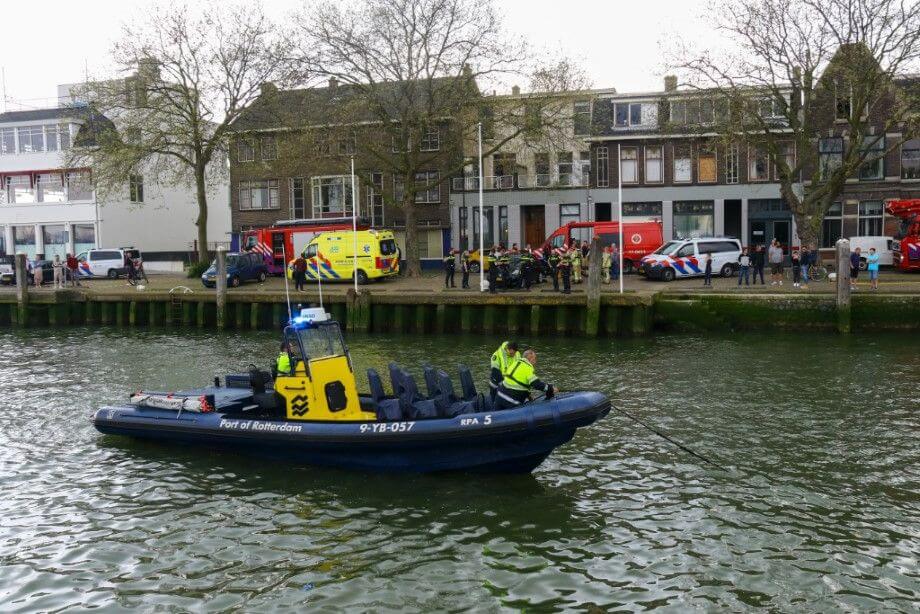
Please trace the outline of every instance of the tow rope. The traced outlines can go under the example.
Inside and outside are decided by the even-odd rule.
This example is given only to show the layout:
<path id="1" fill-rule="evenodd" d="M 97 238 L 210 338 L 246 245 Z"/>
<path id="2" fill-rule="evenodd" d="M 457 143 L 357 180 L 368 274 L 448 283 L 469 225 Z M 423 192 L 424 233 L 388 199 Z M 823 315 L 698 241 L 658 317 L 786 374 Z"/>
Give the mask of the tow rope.
<path id="1" fill-rule="evenodd" d="M 729 471 L 727 468 L 700 454 L 662 432 L 640 420 L 628 412 L 612 404 L 610 405 L 613 409 L 647 429 L 678 447 L 688 453 L 704 461 L 709 464 L 725 471 Z"/>

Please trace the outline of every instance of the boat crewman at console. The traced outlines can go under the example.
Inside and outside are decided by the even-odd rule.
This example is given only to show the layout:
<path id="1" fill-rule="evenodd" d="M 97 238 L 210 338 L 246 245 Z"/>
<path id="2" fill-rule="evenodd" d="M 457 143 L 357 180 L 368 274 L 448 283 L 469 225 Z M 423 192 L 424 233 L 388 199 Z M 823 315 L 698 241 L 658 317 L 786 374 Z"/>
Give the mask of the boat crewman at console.
<path id="1" fill-rule="evenodd" d="M 276 364 L 276 375 L 292 375 L 292 364 L 290 356 L 290 350 L 288 342 L 286 340 L 281 342 L 279 355 Z"/>
<path id="2" fill-rule="evenodd" d="M 551 399 L 556 392 L 552 385 L 542 382 L 535 373 L 535 367 L 537 360 L 536 352 L 529 348 L 518 358 L 511 361 L 500 385 L 497 390 L 496 404 L 498 409 L 512 409 L 530 400 L 530 390 L 538 390 L 544 392 L 547 399 Z"/>
<path id="3" fill-rule="evenodd" d="M 490 398 L 494 401 L 496 396 L 497 390 L 509 366 L 516 360 L 521 357 L 516 341 L 506 341 L 491 355 L 490 366 Z"/>

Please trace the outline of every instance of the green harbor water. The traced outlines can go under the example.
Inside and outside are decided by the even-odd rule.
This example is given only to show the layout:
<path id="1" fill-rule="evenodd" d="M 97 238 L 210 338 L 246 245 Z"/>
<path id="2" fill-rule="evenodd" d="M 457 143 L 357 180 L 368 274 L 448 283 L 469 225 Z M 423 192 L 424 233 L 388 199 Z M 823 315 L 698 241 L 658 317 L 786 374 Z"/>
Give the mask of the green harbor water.
<path id="1" fill-rule="evenodd" d="M 615 403 L 730 468 L 714 470 L 616 413 L 578 434 L 530 476 L 390 476 L 274 465 L 266 461 L 190 447 L 170 447 L 97 434 L 88 420 L 93 409 L 137 389 L 188 387 L 276 356 L 277 339 L 269 333 L 205 334 L 194 331 L 75 330 L 0 331 L 0 387 L 5 397 L 0 426 L 0 611 L 304 611 L 593 611 L 661 609 L 665 611 L 917 611 L 920 587 L 920 338 L 902 335 L 845 337 L 826 334 L 739 334 L 720 336 L 665 336 L 636 340 L 527 339 L 541 350 L 538 372 L 566 389 L 595 389 L 607 393 Z M 349 338 L 358 372 L 394 359 L 418 373 L 425 360 L 455 373 L 455 363 L 466 362 L 483 384 L 489 355 L 500 340 L 477 337 L 377 337 Z"/>

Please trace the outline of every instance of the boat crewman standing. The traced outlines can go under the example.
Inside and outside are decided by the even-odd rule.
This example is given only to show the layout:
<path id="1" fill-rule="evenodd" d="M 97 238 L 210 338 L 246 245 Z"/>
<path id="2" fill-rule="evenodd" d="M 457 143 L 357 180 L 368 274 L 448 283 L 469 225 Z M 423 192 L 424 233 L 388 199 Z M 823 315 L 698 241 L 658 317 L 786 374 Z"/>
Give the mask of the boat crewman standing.
<path id="1" fill-rule="evenodd" d="M 276 375 L 288 375 L 292 374 L 292 365 L 289 350 L 289 346 L 287 341 L 282 341 L 280 348 L 280 352 L 276 362 Z"/>
<path id="2" fill-rule="evenodd" d="M 491 355 L 490 368 L 490 398 L 494 401 L 499 386 L 502 382 L 505 373 L 511 364 L 521 357 L 516 341 L 506 341 Z"/>
<path id="3" fill-rule="evenodd" d="M 535 365 L 537 361 L 537 356 L 535 350 L 529 349 L 524 351 L 523 355 L 510 364 L 497 391 L 496 403 L 497 409 L 512 409 L 530 400 L 530 390 L 538 390 L 544 392 L 547 399 L 551 399 L 555 393 L 554 387 L 540 380 L 535 373 Z"/>

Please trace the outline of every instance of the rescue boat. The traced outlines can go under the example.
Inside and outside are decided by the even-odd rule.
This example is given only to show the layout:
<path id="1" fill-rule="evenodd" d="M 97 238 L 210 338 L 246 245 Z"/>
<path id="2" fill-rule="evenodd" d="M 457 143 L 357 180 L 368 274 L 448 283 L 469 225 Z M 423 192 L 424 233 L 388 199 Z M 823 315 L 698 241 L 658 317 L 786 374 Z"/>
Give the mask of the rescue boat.
<path id="1" fill-rule="evenodd" d="M 224 448 L 288 462 L 379 472 L 423 473 L 445 471 L 465 471 L 495 473 L 530 473 L 557 447 L 570 441 L 578 428 L 590 425 L 610 412 L 610 401 L 598 392 L 571 392 L 527 402 L 511 410 L 495 410 L 487 396 L 477 392 L 470 370 L 460 365 L 458 391 L 447 372 L 424 367 L 425 395 L 409 372 L 392 362 L 388 368 L 393 394 L 386 394 L 380 375 L 373 368 L 367 371 L 370 393 L 358 394 L 351 358 L 338 325 L 321 309 L 304 309 L 283 331 L 291 353 L 292 374 L 273 374 L 251 366 L 247 372 L 226 375 L 222 386 L 217 378 L 213 385 L 184 391 L 142 391 L 131 395 L 126 403 L 103 406 L 94 413 L 93 424 L 100 433 L 184 444 Z"/>

